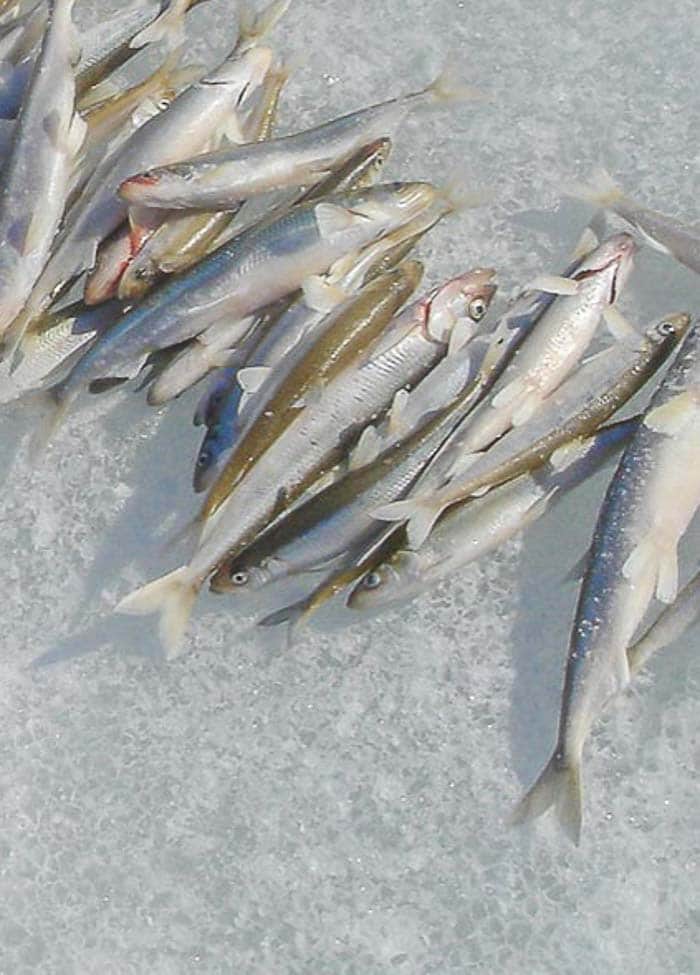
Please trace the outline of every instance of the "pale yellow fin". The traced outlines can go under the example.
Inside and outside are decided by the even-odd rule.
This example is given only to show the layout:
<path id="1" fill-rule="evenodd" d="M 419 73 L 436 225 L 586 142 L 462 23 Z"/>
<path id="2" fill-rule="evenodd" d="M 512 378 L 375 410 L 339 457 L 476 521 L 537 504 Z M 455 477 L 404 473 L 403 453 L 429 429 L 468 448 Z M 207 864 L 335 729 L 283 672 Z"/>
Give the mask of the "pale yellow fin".
<path id="1" fill-rule="evenodd" d="M 551 806 L 555 807 L 556 815 L 566 834 L 578 846 L 580 842 L 582 819 L 582 789 L 579 763 L 567 763 L 555 752 L 535 782 L 518 804 L 509 821 L 515 825 L 520 824 L 543 815 Z"/>
<path id="2" fill-rule="evenodd" d="M 564 194 L 573 197 L 583 200 L 597 207 L 611 208 L 617 203 L 624 199 L 624 194 L 608 172 L 602 166 L 592 172 L 589 182 L 574 182 L 564 189 Z"/>
<path id="3" fill-rule="evenodd" d="M 578 294 L 580 289 L 579 282 L 569 278 L 553 275 L 542 274 L 538 276 L 526 286 L 525 291 L 537 291 L 552 294 L 559 296 L 573 296 Z"/>
<path id="4" fill-rule="evenodd" d="M 696 423 L 698 408 L 695 396 L 689 390 L 685 390 L 662 405 L 652 409 L 645 415 L 643 422 L 646 427 L 654 432 L 663 434 L 672 437 L 681 432 L 691 421 Z"/>
<path id="5" fill-rule="evenodd" d="M 181 645 L 190 615 L 199 590 L 199 584 L 191 577 L 188 567 L 185 566 L 147 584 L 124 598 L 115 608 L 115 612 L 133 615 L 149 615 L 155 613 L 160 613 L 159 630 L 161 640 L 169 657 L 176 655 Z"/>

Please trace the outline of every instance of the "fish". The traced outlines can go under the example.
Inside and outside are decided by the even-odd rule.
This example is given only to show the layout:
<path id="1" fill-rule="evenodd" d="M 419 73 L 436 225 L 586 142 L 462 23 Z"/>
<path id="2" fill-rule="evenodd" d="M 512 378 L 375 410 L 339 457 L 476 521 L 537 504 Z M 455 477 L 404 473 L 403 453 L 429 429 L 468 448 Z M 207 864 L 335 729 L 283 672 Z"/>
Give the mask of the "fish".
<path id="1" fill-rule="evenodd" d="M 248 316 L 263 306 L 296 290 L 309 276 L 323 272 L 340 258 L 407 221 L 430 205 L 438 192 L 428 184 L 420 183 L 381 184 L 368 190 L 294 208 L 272 223 L 256 227 L 213 252 L 187 273 L 167 281 L 126 314 L 105 339 L 96 343 L 62 382 L 49 389 L 45 398 L 48 413 L 36 441 L 37 447 L 47 440 L 82 389 L 102 378 L 129 378 L 139 372 L 150 353 L 197 336 L 213 323 Z"/>
<path id="2" fill-rule="evenodd" d="M 17 64 L 5 61 L 0 63 L 0 119 L 15 120 L 19 112 L 34 70 L 35 58 L 30 57 Z"/>
<path id="3" fill-rule="evenodd" d="M 57 289 L 94 264 L 98 243 L 116 229 L 127 216 L 127 207 L 115 192 L 125 175 L 141 167 L 144 160 L 167 157 L 173 159 L 189 147 L 190 151 L 202 146 L 223 126 L 233 137 L 240 138 L 240 121 L 236 108 L 242 99 L 261 84 L 272 62 L 272 53 L 269 48 L 252 47 L 240 56 L 236 53 L 221 64 L 213 73 L 185 89 L 171 104 L 167 111 L 158 114 L 135 131 L 131 137 L 97 167 L 74 204 L 58 237 L 52 255 L 36 285 L 23 318 L 28 321 L 46 307 Z"/>
<path id="4" fill-rule="evenodd" d="M 635 677 L 646 665 L 652 656 L 678 640 L 688 629 L 696 623 L 700 612 L 700 573 L 696 573 L 678 594 L 674 602 L 664 608 L 657 618 L 627 650 L 627 659 L 631 677 Z"/>
<path id="5" fill-rule="evenodd" d="M 159 633 L 170 655 L 178 650 L 194 603 L 203 584 L 224 558 L 234 558 L 262 531 L 280 509 L 302 496 L 305 490 L 332 468 L 365 425 L 388 408 L 399 387 L 413 388 L 450 350 L 457 351 L 451 336 L 468 332 L 467 310 L 474 297 L 490 293 L 492 275 L 481 269 L 475 275 L 467 273 L 437 289 L 414 307 L 410 316 L 399 315 L 372 353 L 372 357 L 360 368 L 338 375 L 324 387 L 320 400 L 310 408 L 301 410 L 289 428 L 274 442 L 231 496 L 223 497 L 214 484 L 198 518 L 201 527 L 199 544 L 190 563 L 148 584 L 121 600 L 116 611 L 139 615 L 160 614 Z M 456 300 L 461 294 L 461 308 Z"/>
<path id="6" fill-rule="evenodd" d="M 604 208 L 612 211 L 634 227 L 651 247 L 670 256 L 691 270 L 700 273 L 700 229 L 696 226 L 687 225 L 658 211 L 647 208 L 625 194 L 605 169 L 599 168 L 593 174 L 589 183 L 576 183 L 567 189 L 568 194 L 584 200 L 600 208 Z"/>
<path id="7" fill-rule="evenodd" d="M 434 474 L 439 469 L 450 469 L 455 457 L 476 454 L 486 449 L 511 428 L 521 426 L 535 414 L 546 397 L 557 388 L 575 368 L 591 342 L 603 314 L 616 300 L 630 274 L 636 245 L 628 234 L 619 234 L 598 245 L 579 261 L 568 277 L 539 279 L 526 289 L 523 301 L 527 303 L 530 290 L 542 290 L 549 296 L 564 291 L 551 302 L 535 303 L 531 314 L 525 313 L 520 320 L 513 315 L 498 327 L 492 348 L 484 358 L 482 387 L 476 396 L 475 408 L 445 444 L 434 461 Z"/>
<path id="8" fill-rule="evenodd" d="M 498 486 L 482 497 L 455 505 L 443 514 L 423 546 L 417 551 L 408 547 L 405 532 L 397 537 L 397 548 L 383 562 L 373 565 L 352 590 L 346 604 L 352 610 L 372 612 L 415 599 L 472 562 L 489 554 L 538 520 L 568 491 L 576 487 L 595 472 L 629 440 L 639 425 L 640 417 L 636 416 L 605 427 L 592 435 L 569 442 L 568 458 L 564 451 L 558 465 L 549 461 Z"/>
<path id="9" fill-rule="evenodd" d="M 387 520 L 408 520 L 408 536 L 413 547 L 419 549 L 442 512 L 452 505 L 507 481 L 544 461 L 571 440 L 591 433 L 626 403 L 657 371 L 675 349 L 689 328 L 691 319 L 688 314 L 668 315 L 641 334 L 628 323 L 617 328 L 627 328 L 629 339 L 606 348 L 585 362 L 543 401 L 535 416 L 523 426 L 513 428 L 484 453 L 457 457 L 440 488 L 385 507 L 376 512 L 376 517 Z"/>
<path id="10" fill-rule="evenodd" d="M 330 567 L 334 561 L 348 552 L 372 543 L 381 529 L 372 515 L 373 508 L 385 500 L 399 497 L 409 489 L 445 436 L 458 420 L 463 404 L 460 396 L 476 370 L 469 353 L 469 341 L 457 355 L 443 359 L 409 394 L 397 393 L 384 429 L 371 425 L 364 430 L 350 456 L 348 469 L 326 486 L 279 518 L 238 556 L 221 563 L 209 584 L 213 592 L 248 592 L 303 572 L 313 572 Z M 449 380 L 434 374 L 454 359 L 459 360 L 456 374 Z"/>
<path id="11" fill-rule="evenodd" d="M 34 52 L 40 43 L 46 27 L 48 16 L 48 4 L 40 2 L 23 14 L 19 15 L 0 36 L 0 61 L 16 65 L 29 58 L 33 59 Z"/>
<path id="12" fill-rule="evenodd" d="M 277 370 L 278 380 L 269 397 L 260 403 L 256 418 L 234 448 L 217 481 L 217 489 L 209 498 L 227 497 L 275 440 L 293 423 L 297 412 L 320 396 L 324 386 L 340 373 L 360 362 L 397 312 L 419 284 L 424 269 L 418 262 L 408 261 L 370 281 L 366 286 L 343 302 L 325 318 L 323 330 L 314 335 L 314 343 L 301 356 L 292 358 L 289 370 Z"/>
<path id="13" fill-rule="evenodd" d="M 89 308 L 81 302 L 77 302 L 58 311 L 50 311 L 41 316 L 25 335 L 19 350 L 18 360 L 11 370 L 7 361 L 0 365 L 0 403 L 11 402 L 29 391 L 41 388 L 47 380 L 52 381 L 60 370 L 68 368 L 79 354 L 101 334 L 105 332 L 116 322 L 123 312 L 123 305 L 115 301 L 104 303 L 95 308 Z"/>
<path id="14" fill-rule="evenodd" d="M 455 87 L 446 75 L 441 75 L 425 89 L 358 111 L 309 130 L 243 147 L 231 147 L 165 166 L 155 167 L 125 180 L 120 187 L 121 196 L 132 205 L 158 207 L 213 210 L 229 208 L 254 195 L 284 188 L 304 186 L 326 177 L 364 146 L 380 137 L 391 136 L 404 117 L 416 107 L 433 103 L 439 104 L 466 95 L 465 91 Z"/>
<path id="15" fill-rule="evenodd" d="M 118 279 L 117 286 L 119 299 L 132 300 L 142 298 L 164 274 L 179 273 L 187 270 L 213 249 L 219 236 L 235 216 L 235 212 L 183 214 L 167 211 L 167 216 L 161 225 L 152 233 L 131 256 L 130 260 Z M 242 134 L 246 141 L 269 138 L 275 120 L 280 96 L 289 74 L 285 66 L 270 69 L 265 78 L 258 103 L 242 124 Z"/>
<path id="16" fill-rule="evenodd" d="M 0 239 L 3 243 L 0 253 L 0 335 L 6 332 L 22 310 L 47 259 L 62 217 L 76 160 L 84 139 L 85 125 L 74 108 L 75 92 L 74 62 L 77 56 L 77 36 L 72 20 L 73 0 L 56 0 L 51 5 L 48 25 L 21 113 L 14 130 L 12 146 L 5 164 L 0 192 Z M 40 208 L 35 205 L 38 186 L 42 188 L 44 198 Z"/>
<path id="17" fill-rule="evenodd" d="M 628 685 L 630 677 L 627 649 L 654 596 L 666 605 L 672 603 L 678 592 L 677 546 L 700 503 L 700 350 L 700 326 L 693 324 L 645 413 L 642 423 L 622 456 L 601 507 L 581 587 L 570 640 L 557 738 L 552 756 L 513 814 L 515 824 L 541 815 L 553 805 L 564 831 L 577 844 L 580 840 L 582 812 L 581 760 L 584 743 L 594 722 L 609 701 Z"/>

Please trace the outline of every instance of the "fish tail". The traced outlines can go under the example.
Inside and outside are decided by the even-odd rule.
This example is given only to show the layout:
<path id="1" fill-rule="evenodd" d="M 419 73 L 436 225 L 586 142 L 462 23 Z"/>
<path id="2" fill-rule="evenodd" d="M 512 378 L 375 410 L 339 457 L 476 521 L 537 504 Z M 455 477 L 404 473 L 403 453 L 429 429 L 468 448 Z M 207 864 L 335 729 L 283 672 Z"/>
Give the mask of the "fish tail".
<path id="1" fill-rule="evenodd" d="M 133 37 L 130 43 L 131 49 L 137 49 L 153 43 L 165 42 L 169 49 L 182 47 L 184 40 L 184 27 L 185 15 L 189 6 L 189 0 L 171 0 L 169 6 L 151 23 Z"/>
<path id="2" fill-rule="evenodd" d="M 408 522 L 408 537 L 411 548 L 419 548 L 427 538 L 442 510 L 441 504 L 435 500 L 434 496 L 426 495 L 422 497 L 410 498 L 385 505 L 372 512 L 372 517 L 378 520 L 393 522 Z"/>
<path id="3" fill-rule="evenodd" d="M 599 167 L 593 171 L 588 182 L 574 182 L 564 189 L 565 195 L 583 200 L 597 207 L 610 207 L 624 198 L 623 192 L 605 168 Z"/>
<path id="4" fill-rule="evenodd" d="M 256 625 L 264 627 L 273 627 L 287 624 L 286 637 L 286 646 L 289 650 L 293 645 L 301 627 L 310 614 L 309 600 L 305 599 L 296 603 L 278 610 L 259 620 Z"/>
<path id="5" fill-rule="evenodd" d="M 175 655 L 179 649 L 200 587 L 197 581 L 193 579 L 188 567 L 184 566 L 148 583 L 122 599 L 115 608 L 116 612 L 132 615 L 148 615 L 159 612 L 159 635 L 169 657 Z"/>
<path id="6" fill-rule="evenodd" d="M 255 45 L 270 32 L 286 12 L 292 0 L 272 0 L 260 13 L 256 13 L 247 2 L 239 4 L 239 32 L 238 47 L 244 49 Z"/>
<path id="7" fill-rule="evenodd" d="M 424 96 L 432 102 L 440 104 L 444 104 L 459 101 L 483 100 L 488 97 L 483 91 L 465 84 L 459 79 L 454 62 L 448 60 L 434 80 L 418 95 Z"/>
<path id="8" fill-rule="evenodd" d="M 579 846 L 582 820 L 582 791 L 580 762 L 565 761 L 559 751 L 555 751 L 547 764 L 533 785 L 519 802 L 510 818 L 511 825 L 520 824 L 543 815 L 550 807 L 554 806 L 559 821 L 566 834 L 575 844 Z"/>

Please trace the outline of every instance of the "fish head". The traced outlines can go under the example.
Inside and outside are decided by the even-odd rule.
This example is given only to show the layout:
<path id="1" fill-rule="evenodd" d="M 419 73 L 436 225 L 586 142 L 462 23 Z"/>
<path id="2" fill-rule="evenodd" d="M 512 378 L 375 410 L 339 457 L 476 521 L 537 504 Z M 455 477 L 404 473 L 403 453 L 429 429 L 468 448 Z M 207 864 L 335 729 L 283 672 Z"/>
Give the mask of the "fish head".
<path id="1" fill-rule="evenodd" d="M 226 593 L 249 593 L 262 587 L 271 580 L 271 574 L 261 565 L 247 565 L 245 559 L 239 557 L 232 559 L 228 559 L 220 565 L 216 572 L 212 577 L 209 585 L 210 591 L 221 594 Z"/>
<path id="2" fill-rule="evenodd" d="M 464 342 L 473 335 L 476 325 L 485 316 L 498 287 L 492 282 L 496 272 L 492 269 L 478 269 L 471 270 L 449 281 L 432 292 L 426 303 L 426 313 L 425 328 L 427 334 L 432 340 L 444 343 L 448 342 L 453 331 L 459 325 L 464 332 Z"/>
<path id="3" fill-rule="evenodd" d="M 582 261 L 573 277 L 577 281 L 594 280 L 598 283 L 603 280 L 608 288 L 608 303 L 612 305 L 625 285 L 633 267 L 633 259 L 638 246 L 630 234 L 622 232 L 607 239 L 597 247 Z"/>
<path id="4" fill-rule="evenodd" d="M 346 601 L 348 608 L 355 610 L 371 610 L 376 607 L 407 598 L 415 591 L 420 581 L 422 563 L 415 553 L 407 550 L 398 550 L 381 563 L 367 571 L 354 586 Z"/>
<path id="5" fill-rule="evenodd" d="M 435 200 L 438 191 L 432 185 L 424 182 L 392 182 L 377 185 L 355 196 L 348 201 L 348 206 L 354 214 L 375 221 L 387 231 L 392 230 L 412 220 L 427 209 Z"/>
<path id="6" fill-rule="evenodd" d="M 669 350 L 679 343 L 689 329 L 691 322 L 691 316 L 687 313 L 678 313 L 665 316 L 647 330 L 646 337 L 652 344 L 664 347 L 668 346 Z"/>

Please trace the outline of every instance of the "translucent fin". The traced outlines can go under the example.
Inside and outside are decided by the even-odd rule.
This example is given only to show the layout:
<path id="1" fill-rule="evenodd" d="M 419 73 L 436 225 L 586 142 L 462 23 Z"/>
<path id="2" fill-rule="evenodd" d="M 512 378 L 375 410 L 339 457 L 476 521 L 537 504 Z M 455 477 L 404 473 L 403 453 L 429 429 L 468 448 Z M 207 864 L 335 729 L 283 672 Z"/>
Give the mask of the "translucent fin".
<path id="1" fill-rule="evenodd" d="M 523 425 L 531 419 L 543 402 L 541 396 L 532 391 L 515 409 L 512 414 L 511 420 L 513 427 L 518 427 Z"/>
<path id="2" fill-rule="evenodd" d="M 658 561 L 658 548 L 655 534 L 652 530 L 645 537 L 633 550 L 623 565 L 621 574 L 632 584 L 639 584 L 641 577 L 651 570 Z"/>
<path id="3" fill-rule="evenodd" d="M 638 350 L 643 344 L 645 340 L 643 335 L 635 328 L 615 306 L 607 306 L 603 312 L 603 317 L 607 328 L 614 340 L 625 348 L 629 348 L 633 350 Z"/>
<path id="4" fill-rule="evenodd" d="M 349 456 L 348 466 L 348 470 L 355 470 L 365 466 L 373 462 L 379 454 L 382 441 L 376 429 L 373 425 L 368 425 L 363 431 L 356 445 Z"/>
<path id="5" fill-rule="evenodd" d="M 479 459 L 484 455 L 483 451 L 478 452 L 461 453 L 455 460 L 449 470 L 447 475 L 449 479 L 453 479 L 462 475 Z"/>
<path id="6" fill-rule="evenodd" d="M 268 615 L 257 622 L 257 625 L 263 627 L 274 627 L 287 623 L 286 644 L 287 649 L 290 649 L 293 645 L 299 629 L 307 614 L 308 607 L 306 599 L 299 602 L 283 608 Z"/>
<path id="7" fill-rule="evenodd" d="M 372 517 L 377 520 L 391 522 L 405 522 L 413 515 L 421 503 L 421 499 L 417 498 L 411 498 L 403 500 L 392 502 L 376 509 L 371 512 Z"/>
<path id="8" fill-rule="evenodd" d="M 315 215 L 319 233 L 321 237 L 328 238 L 344 232 L 353 226 L 356 218 L 352 213 L 345 208 L 331 203 L 318 203 L 315 208 Z"/>
<path id="9" fill-rule="evenodd" d="M 238 49 L 243 51 L 257 43 L 270 32 L 286 12 L 292 0 L 274 0 L 257 15 L 247 3 L 239 3 L 239 30 Z"/>
<path id="10" fill-rule="evenodd" d="M 256 392 L 268 378 L 272 370 L 269 366 L 252 366 L 239 369 L 236 375 L 237 380 L 244 392 L 250 395 Z"/>
<path id="11" fill-rule="evenodd" d="M 554 470 L 558 472 L 564 470 L 572 464 L 584 458 L 593 445 L 589 438 L 579 438 L 563 445 L 555 450 L 551 455 L 549 459 L 549 463 Z"/>
<path id="12" fill-rule="evenodd" d="M 393 399 L 389 415 L 388 424 L 389 432 L 394 435 L 398 435 L 404 431 L 406 408 L 410 398 L 410 394 L 407 389 L 402 388 L 396 392 Z"/>
<path id="13" fill-rule="evenodd" d="M 346 292 L 338 285 L 330 284 L 321 277 L 315 275 L 307 278 L 302 284 L 302 288 L 305 304 L 312 310 L 324 313 L 331 311 L 347 298 Z"/>
<path id="14" fill-rule="evenodd" d="M 459 319 L 451 331 L 448 344 L 447 355 L 450 356 L 456 355 L 466 344 L 471 338 L 473 334 L 473 327 L 464 319 Z"/>
<path id="15" fill-rule="evenodd" d="M 694 398 L 690 391 L 685 390 L 667 402 L 649 411 L 646 415 L 643 422 L 650 430 L 673 437 L 683 430 L 693 416 L 697 408 Z"/>
<path id="16" fill-rule="evenodd" d="M 656 588 L 656 596 L 658 600 L 668 605 L 674 602 L 678 594 L 679 584 L 679 570 L 676 546 L 672 544 L 662 548 L 660 552 Z"/>
<path id="17" fill-rule="evenodd" d="M 484 100 L 488 98 L 487 94 L 476 88 L 464 84 L 458 77 L 454 62 L 447 62 L 437 76 L 420 94 L 429 96 L 431 100 L 441 104 L 458 101 L 477 100 Z"/>
<path id="18" fill-rule="evenodd" d="M 623 199 L 625 195 L 604 167 L 599 167 L 592 173 L 589 182 L 575 182 L 564 188 L 565 195 L 583 200 L 597 207 L 603 207 L 610 208 Z"/>
<path id="19" fill-rule="evenodd" d="M 534 784 L 521 800 L 510 818 L 510 822 L 516 825 L 543 815 L 551 806 L 555 807 L 556 815 L 566 834 L 578 846 L 580 842 L 582 815 L 582 790 L 579 764 L 566 764 L 556 751 Z"/>
<path id="20" fill-rule="evenodd" d="M 573 296 L 579 293 L 579 283 L 569 278 L 552 275 L 543 274 L 538 276 L 526 286 L 525 291 L 539 291 L 545 293 L 561 296 Z"/>
<path id="21" fill-rule="evenodd" d="M 500 409 L 509 406 L 526 393 L 528 388 L 522 379 L 514 379 L 494 395 L 491 401 L 492 408 Z"/>
<path id="22" fill-rule="evenodd" d="M 580 261 L 599 245 L 600 241 L 598 236 L 592 226 L 589 224 L 584 229 L 572 252 L 571 257 L 571 261 Z"/>
<path id="23" fill-rule="evenodd" d="M 189 618 L 200 587 L 192 579 L 187 566 L 185 566 L 147 584 L 124 598 L 115 608 L 115 612 L 133 615 L 149 615 L 153 613 L 160 613 L 159 635 L 169 657 L 176 655 L 181 645 Z"/>
<path id="24" fill-rule="evenodd" d="M 647 244 L 654 250 L 668 256 L 673 256 L 673 252 L 668 247 L 657 240 L 642 227 L 639 223 L 635 222 L 634 227 Z"/>

